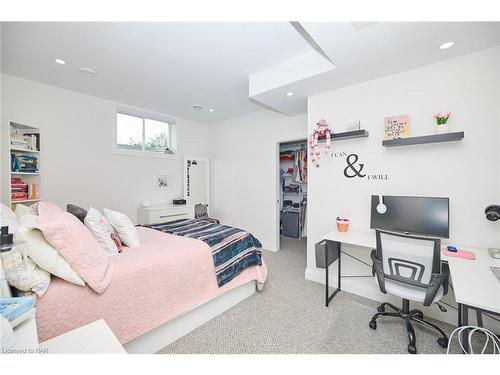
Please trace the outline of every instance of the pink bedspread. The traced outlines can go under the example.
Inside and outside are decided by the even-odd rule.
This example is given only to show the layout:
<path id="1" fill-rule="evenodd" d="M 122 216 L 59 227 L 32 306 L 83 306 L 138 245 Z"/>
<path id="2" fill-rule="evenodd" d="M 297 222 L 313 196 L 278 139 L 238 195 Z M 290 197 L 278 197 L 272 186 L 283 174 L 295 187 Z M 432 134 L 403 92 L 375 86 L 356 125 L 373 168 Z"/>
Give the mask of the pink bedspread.
<path id="1" fill-rule="evenodd" d="M 266 265 L 252 267 L 245 270 L 230 282 L 222 287 L 218 288 L 210 248 L 202 241 L 168 234 L 147 228 L 137 227 L 142 245 L 132 248 L 124 247 L 124 253 L 111 257 L 116 268 L 111 284 L 101 296 L 88 287 L 81 287 L 53 276 L 50 287 L 43 297 L 38 300 L 36 313 L 39 339 L 42 342 L 76 328 L 100 319 L 104 319 L 121 343 L 125 343 L 184 313 L 191 308 L 208 300 L 223 292 L 255 279 L 260 290 L 267 276 Z"/>

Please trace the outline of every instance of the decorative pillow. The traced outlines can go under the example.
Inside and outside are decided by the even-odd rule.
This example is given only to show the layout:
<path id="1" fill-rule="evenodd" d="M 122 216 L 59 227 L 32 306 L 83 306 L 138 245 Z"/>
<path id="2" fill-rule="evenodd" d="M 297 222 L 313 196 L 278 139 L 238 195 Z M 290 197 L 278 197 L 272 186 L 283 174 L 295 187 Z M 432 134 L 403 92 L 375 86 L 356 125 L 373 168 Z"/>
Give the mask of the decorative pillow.
<path id="1" fill-rule="evenodd" d="M 39 296 L 43 296 L 50 284 L 50 274 L 36 265 L 31 259 L 29 259 L 23 250 L 19 251 L 13 250 L 2 255 L 3 266 L 6 279 L 10 285 L 24 292 L 33 291 Z"/>
<path id="2" fill-rule="evenodd" d="M 38 227 L 42 232 L 46 239 L 59 253 L 69 264 L 75 271 L 92 289 L 98 293 L 103 293 L 109 285 L 114 273 L 114 263 L 111 262 L 104 249 L 101 248 L 92 234 L 87 227 L 78 220 L 74 215 L 56 210 L 52 205 L 47 205 L 42 201 L 39 206 L 39 222 Z"/>
<path id="3" fill-rule="evenodd" d="M 87 214 L 87 211 L 84 209 L 78 206 L 72 204 L 68 204 L 67 207 L 67 211 L 75 216 L 83 223 L 84 223 L 84 220 Z"/>
<path id="4" fill-rule="evenodd" d="M 9 228 L 9 233 L 14 233 L 20 225 L 20 223 L 19 219 L 16 215 L 9 207 L 2 203 L 0 203 L 0 225 L 3 226 L 8 226 Z"/>
<path id="5" fill-rule="evenodd" d="M 42 233 L 37 229 L 32 229 L 37 227 L 39 220 L 38 216 L 28 214 L 21 217 L 21 226 L 14 235 L 16 240 L 25 241 L 27 246 L 27 256 L 36 263 L 39 267 L 60 278 L 77 285 L 84 286 L 84 282 L 57 251 L 57 250 L 46 241 Z"/>
<path id="6" fill-rule="evenodd" d="M 32 214 L 32 210 L 30 206 L 28 206 L 21 204 L 17 204 L 15 209 L 15 213 L 18 218 L 22 218 L 25 214 L 26 215 Z"/>
<path id="7" fill-rule="evenodd" d="M 86 216 L 84 220 L 84 223 L 86 226 L 92 233 L 101 247 L 107 251 L 109 255 L 114 255 L 121 251 L 120 250 L 115 242 L 114 243 L 113 236 L 114 236 L 113 229 L 107 218 L 96 209 L 92 207 L 90 207 Z"/>
<path id="8" fill-rule="evenodd" d="M 131 220 L 125 214 L 115 211 L 104 208 L 104 214 L 113 227 L 116 231 L 122 243 L 130 247 L 139 246 L 140 244 L 139 236 L 135 227 Z"/>

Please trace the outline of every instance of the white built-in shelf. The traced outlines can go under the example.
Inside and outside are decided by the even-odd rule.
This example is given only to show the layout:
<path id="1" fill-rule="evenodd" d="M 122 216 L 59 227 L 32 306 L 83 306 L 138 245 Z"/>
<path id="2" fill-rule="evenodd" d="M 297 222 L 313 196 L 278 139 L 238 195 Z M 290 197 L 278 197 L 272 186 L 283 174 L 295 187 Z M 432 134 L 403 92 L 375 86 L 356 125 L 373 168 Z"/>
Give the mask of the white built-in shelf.
<path id="1" fill-rule="evenodd" d="M 38 153 L 41 151 L 35 150 L 31 150 L 22 148 L 12 147 L 9 149 L 13 152 L 17 152 L 32 153 Z"/>
<path id="2" fill-rule="evenodd" d="M 40 150 L 34 148 L 39 148 L 40 136 L 41 133 L 39 128 L 10 121 L 9 148 L 10 154 L 14 154 L 17 158 L 21 154 L 27 154 L 37 159 L 37 172 L 10 171 L 9 186 L 8 191 L 8 198 L 4 196 L 3 198 L 9 201 L 12 208 L 13 206 L 20 204 L 31 204 L 40 201 L 40 191 L 42 179 L 40 170 L 41 154 Z M 22 178 L 24 184 L 28 185 L 28 196 L 24 199 L 12 200 L 12 178 L 17 176 Z M 27 143 L 27 146 L 12 143 L 14 139 L 17 139 L 22 136 Z M 36 146 L 33 142 L 29 142 L 33 139 L 28 137 L 34 134 L 37 138 Z M 34 191 L 31 186 L 32 184 L 36 184 L 36 193 L 32 194 Z"/>
<path id="3" fill-rule="evenodd" d="M 12 205 L 13 204 L 20 203 L 26 203 L 37 202 L 41 200 L 39 199 L 27 199 L 25 200 L 11 200 Z"/>

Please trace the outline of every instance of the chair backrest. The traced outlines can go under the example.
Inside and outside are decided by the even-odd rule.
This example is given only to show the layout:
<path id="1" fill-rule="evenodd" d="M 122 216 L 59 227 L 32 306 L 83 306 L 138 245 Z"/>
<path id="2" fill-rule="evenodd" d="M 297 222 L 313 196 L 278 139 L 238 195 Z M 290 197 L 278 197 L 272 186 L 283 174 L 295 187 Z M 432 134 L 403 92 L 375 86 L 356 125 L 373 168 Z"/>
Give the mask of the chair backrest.
<path id="1" fill-rule="evenodd" d="M 376 230 L 377 246 L 377 258 L 382 261 L 383 272 L 385 277 L 397 281 L 405 283 L 424 287 L 430 284 L 432 273 L 440 273 L 440 251 L 441 243 L 440 239 L 406 235 L 402 234 Z"/>

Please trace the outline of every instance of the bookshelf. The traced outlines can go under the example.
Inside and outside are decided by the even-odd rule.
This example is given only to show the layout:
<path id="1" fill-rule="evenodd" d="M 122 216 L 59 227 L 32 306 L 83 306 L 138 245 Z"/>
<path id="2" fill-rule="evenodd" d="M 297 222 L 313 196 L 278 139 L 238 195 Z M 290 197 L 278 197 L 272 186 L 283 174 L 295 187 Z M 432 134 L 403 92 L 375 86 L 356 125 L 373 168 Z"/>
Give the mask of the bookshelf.
<path id="1" fill-rule="evenodd" d="M 9 155 L 10 165 L 9 188 L 9 194 L 10 206 L 14 211 L 17 204 L 30 205 L 37 202 L 41 199 L 40 191 L 41 183 L 41 175 L 40 168 L 41 164 L 40 139 L 40 129 L 38 128 L 13 122 L 10 122 L 9 137 Z"/>

